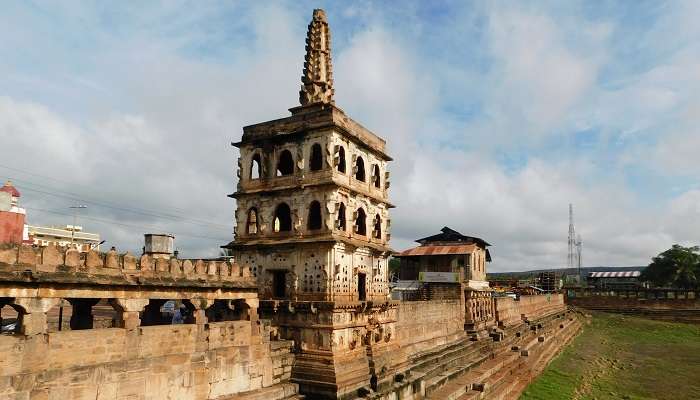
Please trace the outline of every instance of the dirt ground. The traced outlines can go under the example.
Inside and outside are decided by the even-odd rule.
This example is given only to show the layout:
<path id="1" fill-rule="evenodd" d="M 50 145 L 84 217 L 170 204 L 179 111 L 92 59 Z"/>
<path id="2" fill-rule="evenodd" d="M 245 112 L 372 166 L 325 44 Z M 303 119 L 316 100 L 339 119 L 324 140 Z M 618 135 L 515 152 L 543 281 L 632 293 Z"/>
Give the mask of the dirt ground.
<path id="1" fill-rule="evenodd" d="M 545 399 L 675 399 L 700 399 L 700 325 L 656 321 L 615 314 L 593 313 L 589 324 L 585 325 L 583 331 L 545 370 L 526 390 L 519 399 L 524 400 Z"/>

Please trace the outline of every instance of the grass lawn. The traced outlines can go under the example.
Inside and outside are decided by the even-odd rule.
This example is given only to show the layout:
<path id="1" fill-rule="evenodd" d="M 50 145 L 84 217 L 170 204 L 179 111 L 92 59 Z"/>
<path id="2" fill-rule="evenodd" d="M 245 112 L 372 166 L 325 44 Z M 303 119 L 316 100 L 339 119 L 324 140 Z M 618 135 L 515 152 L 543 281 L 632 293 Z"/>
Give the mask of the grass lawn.
<path id="1" fill-rule="evenodd" d="M 545 370 L 522 394 L 520 400 L 550 399 L 700 399 L 700 325 L 664 322 L 614 314 L 594 313 L 589 325 L 584 326 L 583 331 Z"/>

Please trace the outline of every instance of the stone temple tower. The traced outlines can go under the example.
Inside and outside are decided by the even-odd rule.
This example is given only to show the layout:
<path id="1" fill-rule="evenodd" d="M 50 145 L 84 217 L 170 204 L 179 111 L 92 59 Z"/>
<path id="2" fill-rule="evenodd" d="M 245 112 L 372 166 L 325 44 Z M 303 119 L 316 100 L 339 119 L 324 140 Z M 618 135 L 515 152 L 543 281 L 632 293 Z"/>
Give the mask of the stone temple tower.
<path id="1" fill-rule="evenodd" d="M 335 105 L 331 57 L 331 35 L 324 10 L 314 10 L 307 34 L 305 59 L 299 95 L 300 105 L 290 109 L 291 116 L 244 127 L 242 139 L 233 145 L 240 149 L 238 190 L 231 196 L 237 200 L 235 239 L 228 245 L 239 265 L 248 267 L 257 279 L 263 317 L 272 319 L 282 337 L 294 340 L 299 352 L 292 376 L 306 393 L 332 398 L 367 385 L 375 367 L 380 365 L 386 373 L 392 367 L 380 360 L 383 349 L 391 348 L 396 306 L 389 303 L 387 280 L 390 230 L 387 163 L 392 159 L 386 154 L 385 141 L 353 120 Z M 368 354 L 375 354 L 376 360 L 368 360 Z"/>

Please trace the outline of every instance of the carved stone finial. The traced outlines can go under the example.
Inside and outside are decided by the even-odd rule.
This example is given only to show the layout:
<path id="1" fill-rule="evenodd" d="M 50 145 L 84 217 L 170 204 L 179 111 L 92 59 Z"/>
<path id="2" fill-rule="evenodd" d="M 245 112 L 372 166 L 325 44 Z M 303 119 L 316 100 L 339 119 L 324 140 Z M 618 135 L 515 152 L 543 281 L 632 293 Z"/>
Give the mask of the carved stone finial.
<path id="1" fill-rule="evenodd" d="M 308 28 L 306 43 L 306 52 L 303 72 L 301 80 L 302 84 L 300 92 L 300 102 L 302 106 L 318 103 L 334 104 L 334 94 L 332 72 L 330 37 L 330 32 L 324 10 L 316 9 L 313 12 L 313 16 Z"/>

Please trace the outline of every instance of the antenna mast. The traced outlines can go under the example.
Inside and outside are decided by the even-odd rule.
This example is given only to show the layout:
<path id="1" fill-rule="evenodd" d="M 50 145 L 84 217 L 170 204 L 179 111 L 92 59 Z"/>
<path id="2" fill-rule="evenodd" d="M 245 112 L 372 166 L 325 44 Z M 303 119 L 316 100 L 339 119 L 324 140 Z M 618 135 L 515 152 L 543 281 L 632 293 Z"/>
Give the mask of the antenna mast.
<path id="1" fill-rule="evenodd" d="M 573 206 L 570 202 L 569 207 L 569 221 L 568 244 L 568 253 L 567 268 L 575 268 L 575 254 L 576 240 L 574 224 L 573 215 Z"/>
<path id="2" fill-rule="evenodd" d="M 574 225 L 573 206 L 570 202 L 569 207 L 569 221 L 568 244 L 568 258 L 567 267 L 570 269 L 577 268 L 579 284 L 581 280 L 581 261 L 582 243 L 581 236 L 576 234 Z"/>

